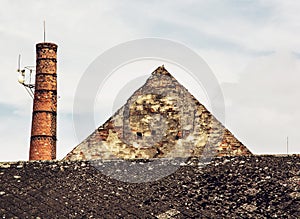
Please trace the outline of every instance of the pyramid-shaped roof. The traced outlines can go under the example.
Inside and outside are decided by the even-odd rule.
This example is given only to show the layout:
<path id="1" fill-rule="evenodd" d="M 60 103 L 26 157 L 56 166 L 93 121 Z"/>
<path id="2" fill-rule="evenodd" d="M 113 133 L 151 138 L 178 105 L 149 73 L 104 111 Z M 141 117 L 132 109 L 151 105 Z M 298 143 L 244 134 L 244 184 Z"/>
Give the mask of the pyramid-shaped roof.
<path id="1" fill-rule="evenodd" d="M 64 159 L 69 160 L 113 159 L 121 158 L 128 159 L 142 159 L 172 157 L 188 157 L 192 156 L 199 157 L 205 155 L 215 156 L 234 155 L 251 155 L 251 152 L 238 140 L 183 86 L 162 66 L 156 69 L 141 88 L 138 89 L 116 113 L 97 129 L 81 143 L 72 150 Z"/>

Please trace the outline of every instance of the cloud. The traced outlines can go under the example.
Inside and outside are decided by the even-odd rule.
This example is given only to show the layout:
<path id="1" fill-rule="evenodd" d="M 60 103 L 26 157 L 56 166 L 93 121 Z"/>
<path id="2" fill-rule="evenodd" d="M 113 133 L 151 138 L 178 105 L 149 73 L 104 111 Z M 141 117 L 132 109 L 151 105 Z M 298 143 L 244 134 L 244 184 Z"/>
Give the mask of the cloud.
<path id="1" fill-rule="evenodd" d="M 17 81 L 17 59 L 19 54 L 22 54 L 22 67 L 29 65 L 35 65 L 35 44 L 43 39 L 42 21 L 46 19 L 46 39 L 59 44 L 58 53 L 58 94 L 60 97 L 58 101 L 58 108 L 59 112 L 58 119 L 59 128 L 58 135 L 58 158 L 63 157 L 66 153 L 66 149 L 69 150 L 78 143 L 73 129 L 72 113 L 74 97 L 77 86 L 81 76 L 87 67 L 93 60 L 97 56 L 106 49 L 129 39 L 135 32 L 122 23 L 122 20 L 113 13 L 113 5 L 108 1 L 90 1 L 86 2 L 60 1 L 52 1 L 50 5 L 48 1 L 41 1 L 37 2 L 28 0 L 16 3 L 9 1 L 2 1 L 0 11 L 0 51 L 1 57 L 0 64 L 1 68 L 0 75 L 0 95 L 1 93 L 0 104 L 2 107 L 7 106 L 12 107 L 22 116 L 17 119 L 15 114 L 11 112 L 6 113 L 2 113 L 0 128 L 1 138 L 5 144 L 1 144 L 1 149 L 6 152 L 0 153 L 0 160 L 11 160 L 28 159 L 28 152 L 30 133 L 31 120 L 32 100 L 21 85 Z M 15 137 L 16 131 L 20 137 Z"/>
<path id="2" fill-rule="evenodd" d="M 292 68 L 285 65 L 294 58 L 289 58 L 284 62 L 280 62 L 281 58 L 274 58 L 283 51 L 299 53 L 300 49 L 299 7 L 300 3 L 296 1 L 266 0 L 242 1 L 216 1 L 176 0 L 156 1 L 112 1 L 106 0 L 98 1 L 94 0 L 88 1 L 38 1 L 29 0 L 16 2 L 5 0 L 1 2 L 0 15 L 0 52 L 1 56 L 0 89 L 2 107 L 12 107 L 16 113 L 1 111 L 1 137 L 6 144 L 11 146 L 9 150 L 3 146 L 0 148 L 8 152 L 0 154 L 0 160 L 8 159 L 12 160 L 25 159 L 23 148 L 28 146 L 32 103 L 30 97 L 17 82 L 17 75 L 16 71 L 18 54 L 22 53 L 22 66 L 35 65 L 35 43 L 43 40 L 42 21 L 46 19 L 47 40 L 55 42 L 59 45 L 58 58 L 59 118 L 59 125 L 61 130 L 58 134 L 59 158 L 72 146 L 65 146 L 77 143 L 72 125 L 72 116 L 74 96 L 80 77 L 94 59 L 107 49 L 125 41 L 143 37 L 155 37 L 168 38 L 185 44 L 199 53 L 211 67 L 220 82 L 238 82 L 247 88 L 243 93 L 249 101 L 244 101 L 243 97 L 230 93 L 226 93 L 227 103 L 231 102 L 237 106 L 228 108 L 232 115 L 240 115 L 239 119 L 251 125 L 252 129 L 243 129 L 242 124 L 229 123 L 232 129 L 259 151 L 260 144 L 250 141 L 254 137 L 246 132 L 254 131 L 255 123 L 246 113 L 256 116 L 260 115 L 271 120 L 280 114 L 280 124 L 290 127 L 289 133 L 294 133 L 298 126 L 290 118 L 293 114 L 297 122 L 297 104 L 295 100 L 298 91 L 295 84 L 298 78 L 295 73 L 286 78 L 276 74 L 267 76 L 263 75 L 252 77 L 248 69 L 257 72 L 273 71 L 282 68 L 282 72 L 295 72 Z M 255 98 L 250 95 L 258 90 L 265 94 Z M 20 137 L 16 141 L 14 130 L 17 125 Z M 274 133 L 273 129 L 266 124 L 266 133 Z M 261 138 L 256 136 L 257 140 L 269 144 L 267 138 Z M 269 57 L 278 60 L 267 65 Z M 261 70 L 254 69 L 250 63 L 257 62 L 254 66 Z M 234 117 L 228 117 L 227 121 L 235 121 Z M 257 88 L 253 89 L 249 84 L 256 84 Z M 240 93 L 240 84 L 236 89 Z M 263 87 L 272 88 L 273 92 Z M 280 111 L 288 107 L 291 111 L 286 110 Z M 262 108 L 252 107 L 257 105 Z M 276 66 L 273 70 L 270 66 Z M 269 151 L 275 151 L 269 147 Z"/>
<path id="3" fill-rule="evenodd" d="M 300 99 L 300 61 L 291 53 L 284 51 L 280 51 L 276 53 L 265 57 L 257 58 L 248 65 L 240 75 L 240 78 L 236 84 L 224 84 L 223 88 L 227 101 L 227 112 L 226 116 L 227 124 L 233 130 L 238 130 L 240 136 L 254 152 L 259 153 L 286 153 L 285 140 L 288 135 L 293 142 L 290 152 L 299 153 L 300 149 L 297 144 L 300 139 L 300 137 L 296 130 L 299 130 L 298 124 L 300 124 L 300 104 L 298 100 Z"/>

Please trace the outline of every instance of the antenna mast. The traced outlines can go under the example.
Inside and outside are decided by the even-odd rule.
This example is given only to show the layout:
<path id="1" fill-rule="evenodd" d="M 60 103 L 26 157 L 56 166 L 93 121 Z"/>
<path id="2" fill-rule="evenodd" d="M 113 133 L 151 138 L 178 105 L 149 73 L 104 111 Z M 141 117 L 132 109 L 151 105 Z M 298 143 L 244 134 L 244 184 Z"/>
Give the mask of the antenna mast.
<path id="1" fill-rule="evenodd" d="M 289 154 L 289 140 L 287 135 L 287 154 Z"/>
<path id="2" fill-rule="evenodd" d="M 43 22 L 43 37 L 45 43 L 46 40 L 46 33 L 45 20 Z"/>
<path id="3" fill-rule="evenodd" d="M 21 58 L 21 54 L 19 54 L 18 61 L 18 68 L 17 72 L 20 72 L 20 67 L 21 63 L 20 62 Z"/>

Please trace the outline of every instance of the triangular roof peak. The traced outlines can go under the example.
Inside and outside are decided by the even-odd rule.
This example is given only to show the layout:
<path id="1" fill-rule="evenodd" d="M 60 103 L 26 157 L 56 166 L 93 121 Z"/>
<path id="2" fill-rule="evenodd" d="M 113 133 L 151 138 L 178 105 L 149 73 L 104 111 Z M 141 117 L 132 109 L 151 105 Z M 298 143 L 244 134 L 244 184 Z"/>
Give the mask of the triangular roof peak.
<path id="1" fill-rule="evenodd" d="M 170 157 L 187 157 L 192 156 L 199 157 L 203 155 L 210 156 L 239 155 L 250 155 L 251 153 L 242 143 L 233 136 L 231 132 L 227 129 L 183 86 L 169 73 L 163 65 L 155 70 L 143 86 L 134 92 L 124 105 L 106 122 L 97 129 L 80 144 L 71 151 L 64 159 L 71 160 L 110 159 L 122 158 L 129 159 L 142 159 Z"/>
<path id="2" fill-rule="evenodd" d="M 171 75 L 166 69 L 164 66 L 164 65 L 160 66 L 156 69 L 156 70 L 152 72 L 152 75 Z"/>

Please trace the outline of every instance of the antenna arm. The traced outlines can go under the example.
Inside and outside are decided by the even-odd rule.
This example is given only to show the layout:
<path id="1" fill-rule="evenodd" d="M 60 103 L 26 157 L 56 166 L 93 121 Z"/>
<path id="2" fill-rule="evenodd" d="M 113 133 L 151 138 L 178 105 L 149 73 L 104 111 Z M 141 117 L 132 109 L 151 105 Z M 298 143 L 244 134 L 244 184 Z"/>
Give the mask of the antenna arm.
<path id="1" fill-rule="evenodd" d="M 35 87 L 35 85 L 33 84 L 23 84 L 24 86 L 30 88 L 30 89 Z"/>

